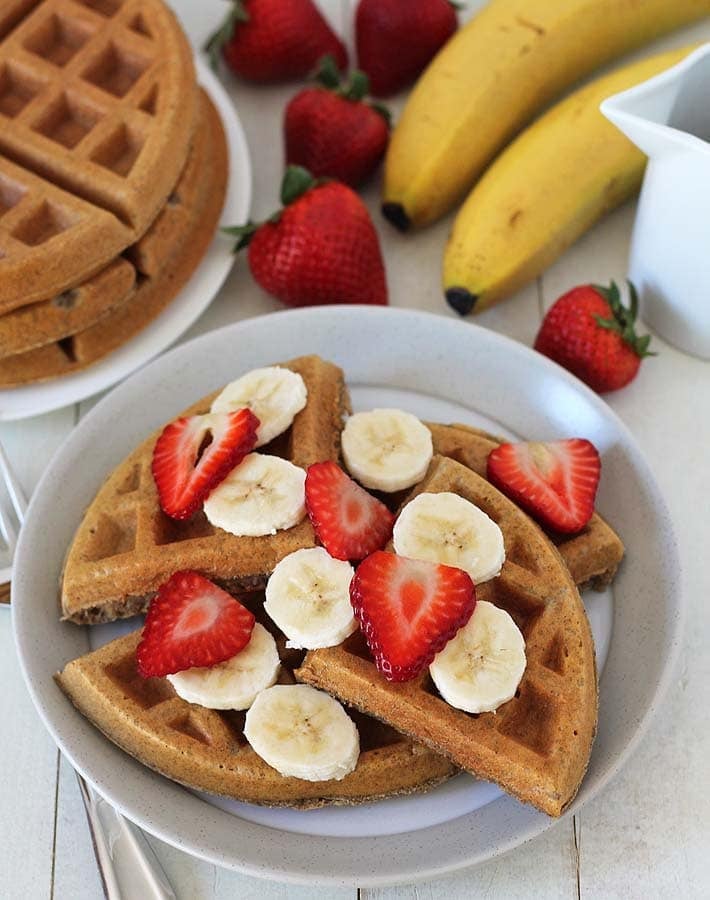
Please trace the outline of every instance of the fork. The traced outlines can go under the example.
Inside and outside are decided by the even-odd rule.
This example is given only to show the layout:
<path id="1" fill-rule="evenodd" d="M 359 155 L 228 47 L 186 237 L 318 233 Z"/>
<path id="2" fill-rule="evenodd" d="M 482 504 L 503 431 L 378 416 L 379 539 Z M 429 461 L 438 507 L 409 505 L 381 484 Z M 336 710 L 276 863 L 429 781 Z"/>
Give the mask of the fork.
<path id="1" fill-rule="evenodd" d="M 128 822 L 125 818 L 87 784 L 79 773 L 75 771 L 86 813 L 93 846 L 105 897 L 109 900 L 132 900 L 138 898 L 149 900 L 177 900 L 166 874 L 142 831 Z M 25 518 L 27 503 L 18 480 L 12 470 L 4 448 L 0 442 L 0 494 L 0 534 L 5 546 L 0 545 L 0 551 L 4 551 L 3 558 L 4 567 L 0 569 L 0 604 L 10 605 L 10 588 L 12 573 L 12 562 L 20 530 Z"/>

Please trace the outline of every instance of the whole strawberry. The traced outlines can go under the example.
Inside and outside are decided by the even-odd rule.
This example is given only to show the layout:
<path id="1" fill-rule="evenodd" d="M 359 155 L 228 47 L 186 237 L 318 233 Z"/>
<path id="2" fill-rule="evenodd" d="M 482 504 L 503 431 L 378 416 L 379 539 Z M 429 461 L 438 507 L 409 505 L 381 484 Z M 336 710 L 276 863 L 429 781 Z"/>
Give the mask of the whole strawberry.
<path id="1" fill-rule="evenodd" d="M 387 304 L 386 277 L 377 235 L 366 207 L 356 193 L 344 184 L 335 181 L 317 182 L 303 167 L 289 166 L 284 177 L 281 193 L 284 209 L 261 225 L 252 224 L 226 229 L 227 233 L 240 237 L 236 250 L 248 245 L 249 266 L 255 279 L 263 289 L 291 307 L 338 303 Z"/>
<path id="2" fill-rule="evenodd" d="M 388 96 L 399 91 L 415 80 L 438 51 L 458 27 L 455 4 L 445 0 L 360 0 L 357 10 L 355 23 L 358 66 L 368 74 L 372 93 L 377 96 Z"/>
<path id="3" fill-rule="evenodd" d="M 322 61 L 317 77 L 319 85 L 305 89 L 295 95 L 286 108 L 284 127 L 287 163 L 305 166 L 315 177 L 329 176 L 356 187 L 373 173 L 385 152 L 389 138 L 389 115 L 383 107 L 366 103 L 363 99 L 368 91 L 368 77 L 361 72 L 353 72 L 347 85 L 341 83 L 335 60 L 329 56 Z"/>
<path id="4" fill-rule="evenodd" d="M 230 68 L 238 75 L 255 82 L 278 82 L 306 77 L 325 54 L 332 54 L 341 70 L 347 65 L 347 50 L 311 0 L 230 0 L 232 8 L 220 28 L 210 38 L 205 46 L 215 67 L 221 52 Z"/>
<path id="5" fill-rule="evenodd" d="M 558 299 L 546 314 L 534 345 L 537 350 L 563 366 L 600 393 L 616 390 L 625 386 L 636 377 L 642 358 L 656 354 L 648 352 L 651 335 L 637 336 L 634 329 L 638 308 L 638 298 L 634 286 L 629 283 L 631 301 L 628 308 L 622 303 L 617 285 L 612 281 L 608 288 L 595 285 L 587 285 L 576 287 Z"/>

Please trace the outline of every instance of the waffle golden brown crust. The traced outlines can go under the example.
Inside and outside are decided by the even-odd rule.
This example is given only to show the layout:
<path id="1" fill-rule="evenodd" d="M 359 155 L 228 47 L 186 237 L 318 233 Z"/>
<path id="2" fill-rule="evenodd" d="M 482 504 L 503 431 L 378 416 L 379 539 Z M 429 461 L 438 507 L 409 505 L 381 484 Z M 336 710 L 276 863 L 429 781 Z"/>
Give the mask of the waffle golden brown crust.
<path id="1" fill-rule="evenodd" d="M 132 294 L 135 288 L 137 274 L 134 265 L 119 257 L 97 275 L 73 289 L 61 293 L 54 298 L 19 308 L 0 317 L 0 358 L 19 354 L 43 345 L 54 342 L 89 327 L 116 308 Z"/>
<path id="2" fill-rule="evenodd" d="M 307 809 L 331 803 L 354 804 L 430 788 L 456 772 L 451 762 L 377 721 L 361 715 L 352 715 L 360 735 L 361 753 L 355 770 L 340 781 L 310 782 L 280 775 L 252 750 L 243 735 L 244 713 L 209 710 L 180 699 L 166 678 L 142 679 L 136 670 L 135 653 L 140 635 L 138 630 L 68 664 L 55 678 L 72 701 L 108 738 L 149 767 L 189 787 L 253 803 Z M 276 637 L 283 668 L 280 683 L 294 683 L 291 668 L 299 662 L 303 653 L 286 650 L 283 638 L 263 612 L 263 595 L 252 598 L 241 598 Z"/>
<path id="3" fill-rule="evenodd" d="M 608 586 L 613 579 L 624 554 L 624 547 L 619 537 L 596 511 L 589 523 L 580 533 L 571 536 L 545 531 L 549 538 L 557 547 L 580 591 L 588 587 L 601 590 Z M 433 423 L 427 423 L 432 435 L 435 453 L 457 460 L 481 476 L 486 478 L 486 466 L 489 453 L 506 440 L 479 429 L 460 424 L 444 425 Z"/>
<path id="4" fill-rule="evenodd" d="M 427 671 L 408 683 L 392 684 L 379 675 L 359 632 L 337 647 L 309 652 L 295 673 L 297 680 L 320 687 L 350 705 L 389 724 L 451 759 L 459 767 L 500 785 L 505 791 L 553 816 L 559 816 L 575 796 L 588 764 L 597 718 L 597 686 L 593 640 L 580 596 L 559 553 L 534 522 L 474 471 L 453 460 L 436 455 L 423 482 L 414 489 L 410 498 L 421 492 L 453 491 L 477 505 L 499 524 L 505 539 L 506 559 L 500 576 L 476 587 L 478 599 L 487 600 L 510 612 L 526 639 L 527 667 L 515 698 L 492 713 L 469 715 L 450 706 L 440 698 Z"/>
<path id="5" fill-rule="evenodd" d="M 0 192 L 4 197 L 5 215 L 0 218 L 0 310 L 4 311 L 54 295 L 90 277 L 145 232 L 170 194 L 184 165 L 194 129 L 197 98 L 191 49 L 173 14 L 161 0 L 85 0 L 40 0 L 32 5 L 22 0 L 8 0 L 0 18 Z"/>
<path id="6" fill-rule="evenodd" d="M 147 233 L 125 255 L 121 262 L 132 271 L 136 287 L 116 307 L 99 316 L 94 323 L 78 331 L 63 332 L 59 338 L 28 351 L 0 359 L 0 386 L 7 387 L 56 377 L 82 369 L 118 347 L 148 324 L 171 300 L 189 278 L 209 246 L 221 212 L 226 188 L 228 161 L 226 142 L 219 117 L 207 95 L 201 92 L 198 133 L 179 181 L 165 206 Z M 13 315 L 22 316 L 30 307 L 18 310 Z M 88 283 L 100 280 L 100 274 Z"/>
<path id="7" fill-rule="evenodd" d="M 63 618 L 79 623 L 94 623 L 132 615 L 144 609 L 154 592 L 171 574 L 180 569 L 195 569 L 232 591 L 262 587 L 278 561 L 297 549 L 315 546 L 315 535 L 307 518 L 293 528 L 263 537 L 236 537 L 209 524 L 202 510 L 185 523 L 172 520 L 161 511 L 151 469 L 153 449 L 159 430 L 121 463 L 97 494 L 78 529 L 68 553 L 63 576 L 61 601 Z M 286 434 L 263 450 L 283 456 L 304 469 L 313 462 L 338 458 L 343 417 L 349 403 L 341 369 L 314 356 L 298 358 L 282 365 L 302 375 L 308 391 L 308 401 Z M 214 393 L 192 406 L 185 414 L 208 412 Z"/>

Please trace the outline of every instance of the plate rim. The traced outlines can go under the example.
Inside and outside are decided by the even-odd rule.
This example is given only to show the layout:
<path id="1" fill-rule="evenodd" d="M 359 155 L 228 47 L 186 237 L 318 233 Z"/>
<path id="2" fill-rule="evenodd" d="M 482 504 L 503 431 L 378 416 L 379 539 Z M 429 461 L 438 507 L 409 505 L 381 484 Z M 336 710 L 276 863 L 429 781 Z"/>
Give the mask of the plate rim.
<path id="1" fill-rule="evenodd" d="M 664 699 L 678 662 L 685 612 L 683 581 L 672 519 L 651 469 L 628 427 L 603 400 L 564 369 L 515 340 L 472 323 L 463 325 L 442 315 L 423 311 L 355 306 L 330 306 L 279 312 L 282 324 L 336 316 L 344 321 L 347 314 L 369 318 L 397 317 L 397 327 L 405 328 L 405 318 L 414 325 L 423 320 L 429 329 L 469 329 L 473 340 L 500 346 L 504 353 L 514 353 L 548 371 L 584 397 L 604 420 L 612 424 L 644 483 L 664 529 L 664 540 L 673 565 L 667 576 L 674 590 L 667 604 L 668 626 L 671 634 L 663 666 L 647 706 L 621 750 L 608 762 L 593 784 L 582 790 L 564 818 L 602 791 L 627 762 L 643 738 Z M 522 816 L 523 825 L 497 844 L 492 852 L 476 851 L 438 865 L 420 863 L 403 871 L 388 857 L 386 867 L 377 875 L 369 858 L 366 871 L 335 874 L 318 859 L 316 872 L 312 867 L 296 869 L 283 859 L 265 864 L 262 859 L 225 858 L 224 854 L 210 847 L 205 827 L 189 838 L 172 832 L 169 824 L 157 823 L 132 803 L 120 798 L 97 773 L 87 771 L 72 747 L 67 746 L 54 722 L 48 717 L 43 700 L 31 680 L 31 642 L 22 630 L 25 579 L 21 576 L 19 596 L 12 612 L 14 634 L 23 677 L 39 714 L 62 751 L 100 793 L 136 823 L 164 841 L 198 857 L 254 876 L 304 884 L 379 886 L 438 877 L 501 855 L 560 822 L 536 814 L 522 815 L 519 804 L 507 797 L 490 804 L 506 814 Z M 228 334 L 273 325 L 275 316 L 270 313 L 209 331 L 167 352 L 136 372 L 101 400 L 66 438 L 40 480 L 28 512 L 27 523 L 33 523 L 33 509 L 51 481 L 55 470 L 97 419 L 131 393 L 134 384 L 174 366 L 181 357 L 185 359 Z M 342 841 L 389 843 L 388 838 L 324 838 L 282 832 L 314 846 Z M 31 526 L 22 531 L 17 552 L 18 562 L 32 561 Z M 481 828 L 480 820 L 490 806 L 445 824 Z M 418 832 L 406 832 L 407 836 L 428 834 L 445 826 L 435 826 Z M 274 835 L 272 828 L 249 823 L 249 828 Z M 218 811 L 228 817 L 234 829 L 234 816 Z M 383 324 L 390 334 L 392 323 Z M 396 841 L 404 836 L 399 835 L 388 836 Z M 363 857 L 369 856 L 363 846 Z"/>
<path id="2" fill-rule="evenodd" d="M 205 292 L 200 301 L 192 303 L 187 314 L 157 341 L 146 347 L 134 357 L 130 356 L 121 364 L 121 360 L 154 324 L 169 321 L 173 306 L 172 302 L 141 331 L 106 356 L 86 368 L 55 379 L 11 388 L 0 388 L 0 422 L 11 422 L 49 413 L 83 401 L 102 391 L 109 390 L 118 382 L 129 377 L 169 348 L 191 327 L 210 305 L 222 288 L 233 267 L 236 258 L 217 228 L 201 262 L 174 299 L 178 299 L 186 292 L 195 291 L 190 286 L 196 276 L 217 265 L 224 266 L 210 291 Z M 229 190 L 236 191 L 232 200 L 236 210 L 235 215 L 241 221 L 246 221 L 252 207 L 254 183 L 253 165 L 244 127 L 236 107 L 226 90 L 199 52 L 194 52 L 194 60 L 198 83 L 207 92 L 217 109 L 224 126 L 230 161 L 225 208 L 229 201 Z M 223 245 L 225 251 L 223 260 L 213 261 L 208 259 L 209 253 Z M 25 390 L 29 393 L 27 402 L 17 401 L 17 392 Z M 2 409 L 2 402 L 20 402 L 20 406 Z M 96 366 L 102 366 L 97 384 L 92 381 L 97 377 Z M 35 392 L 40 402 L 35 405 Z M 119 369 L 114 369 L 118 357 Z"/>

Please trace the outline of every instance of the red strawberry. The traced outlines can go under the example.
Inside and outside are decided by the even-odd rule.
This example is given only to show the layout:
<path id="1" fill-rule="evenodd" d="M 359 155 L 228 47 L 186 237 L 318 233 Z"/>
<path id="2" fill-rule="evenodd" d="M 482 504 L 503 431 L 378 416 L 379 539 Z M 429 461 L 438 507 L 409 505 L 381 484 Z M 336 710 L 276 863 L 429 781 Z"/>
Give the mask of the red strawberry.
<path id="1" fill-rule="evenodd" d="M 362 72 L 354 71 L 347 85 L 342 85 L 333 57 L 326 57 L 322 62 L 317 81 L 323 86 L 304 89 L 291 100 L 286 109 L 284 126 L 287 163 L 304 166 L 315 176 L 329 176 L 355 187 L 372 174 L 383 156 L 389 140 L 389 115 L 383 107 L 366 103 L 362 100 L 368 91 L 368 79 Z"/>
<path id="2" fill-rule="evenodd" d="M 379 671 L 390 681 L 405 681 L 413 678 L 432 661 L 434 657 L 469 619 L 474 611 L 476 601 L 474 585 L 469 575 L 461 569 L 407 558 L 378 550 L 362 562 L 356 571 L 350 587 L 351 603 Z"/>
<path id="3" fill-rule="evenodd" d="M 210 38 L 205 46 L 216 68 L 220 51 L 233 71 L 244 78 L 258 82 L 275 82 L 306 77 L 325 54 L 333 54 L 339 68 L 344 69 L 347 63 L 347 51 L 311 0 L 232 0 L 232 8 L 221 27 Z"/>
<path id="4" fill-rule="evenodd" d="M 305 485 L 305 495 L 308 514 L 318 538 L 331 556 L 343 560 L 360 560 L 384 546 L 391 536 L 395 517 L 386 506 L 353 481 L 334 461 L 315 463 L 308 468 Z"/>
<path id="5" fill-rule="evenodd" d="M 598 452 L 590 441 L 579 438 L 546 442 L 504 443 L 490 453 L 487 462 L 487 477 L 498 488 L 543 525 L 562 533 L 574 533 L 584 528 L 593 515 L 595 498 L 600 475 L 601 464 Z"/>
<path id="6" fill-rule="evenodd" d="M 249 245 L 249 263 L 253 276 L 262 288 L 290 306 L 300 306 L 337 303 L 387 304 L 387 292 L 385 272 L 377 235 L 366 207 L 354 191 L 339 182 L 317 183 L 305 169 L 293 165 L 286 170 L 281 195 L 285 208 L 278 214 L 259 226 L 252 224 L 225 229 L 227 233 L 241 237 L 235 250 Z"/>
<path id="7" fill-rule="evenodd" d="M 141 640 L 137 649 L 138 672 L 144 677 L 162 676 L 194 667 L 210 667 L 231 658 L 244 648 L 250 640 L 255 621 L 254 615 L 229 594 L 196 572 L 187 570 L 175 573 L 160 588 L 150 604 Z"/>
<path id="8" fill-rule="evenodd" d="M 445 0 L 360 0 L 355 22 L 358 66 L 369 75 L 372 93 L 377 96 L 386 96 L 396 93 L 415 80 L 438 51 L 458 28 L 455 5 Z"/>
<path id="9" fill-rule="evenodd" d="M 624 387 L 636 376 L 642 359 L 656 354 L 648 352 L 651 335 L 637 336 L 634 329 L 638 306 L 638 298 L 634 286 L 629 282 L 631 302 L 628 308 L 622 303 L 617 285 L 612 281 L 609 288 L 593 285 L 576 287 L 558 299 L 546 314 L 534 345 L 537 350 L 566 368 L 600 394 Z"/>
<path id="10" fill-rule="evenodd" d="M 180 418 L 166 426 L 157 441 L 153 452 L 152 471 L 157 488 L 161 507 L 166 514 L 175 519 L 187 519 L 198 509 L 209 494 L 255 446 L 259 420 L 249 409 L 242 409 L 228 413 L 217 413 Z"/>

